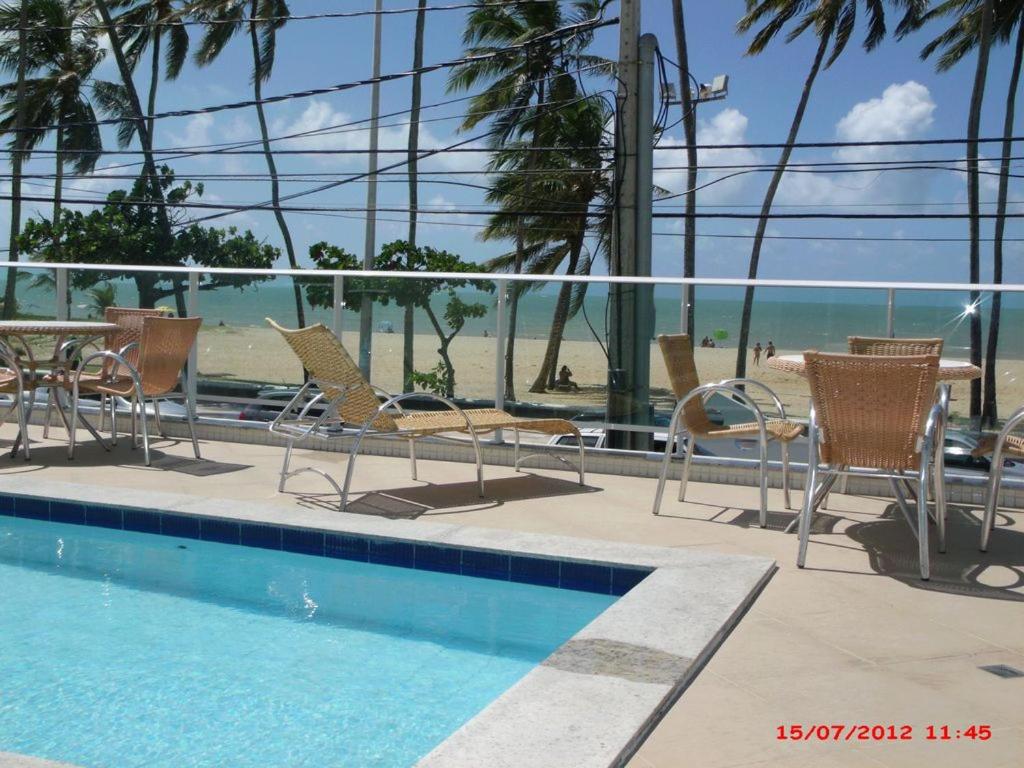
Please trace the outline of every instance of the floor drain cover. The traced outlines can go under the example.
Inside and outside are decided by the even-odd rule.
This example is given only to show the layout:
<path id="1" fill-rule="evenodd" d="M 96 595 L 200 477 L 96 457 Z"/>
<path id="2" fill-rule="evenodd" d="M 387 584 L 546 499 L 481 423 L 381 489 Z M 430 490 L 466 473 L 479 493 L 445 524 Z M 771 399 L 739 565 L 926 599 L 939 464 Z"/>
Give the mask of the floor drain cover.
<path id="1" fill-rule="evenodd" d="M 1015 668 L 1004 664 L 999 664 L 995 665 L 988 665 L 979 667 L 980 669 L 1002 678 L 1017 678 L 1024 677 L 1024 671 Z"/>

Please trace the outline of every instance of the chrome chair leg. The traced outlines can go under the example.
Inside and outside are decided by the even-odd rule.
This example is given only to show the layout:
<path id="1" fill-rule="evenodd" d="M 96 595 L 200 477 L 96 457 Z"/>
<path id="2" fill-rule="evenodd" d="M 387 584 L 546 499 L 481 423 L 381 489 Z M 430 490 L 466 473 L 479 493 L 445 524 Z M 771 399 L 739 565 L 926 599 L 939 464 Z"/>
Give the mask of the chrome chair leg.
<path id="1" fill-rule="evenodd" d="M 200 447 L 196 436 L 194 418 L 192 408 L 192 404 L 186 396 L 184 400 L 186 415 L 186 419 L 193 448 L 195 459 L 201 459 Z M 156 413 L 160 413 L 157 409 Z"/>
<path id="2" fill-rule="evenodd" d="M 409 439 L 409 454 L 411 470 L 411 477 L 413 481 L 418 481 L 417 458 L 416 454 L 415 441 L 414 439 Z"/>
<path id="3" fill-rule="evenodd" d="M 111 420 L 111 444 L 115 446 L 117 445 L 118 434 L 117 419 L 116 398 L 113 396 L 109 396 L 108 400 Z"/>
<path id="4" fill-rule="evenodd" d="M 154 412 L 155 424 L 157 431 L 162 437 L 166 438 L 167 436 L 162 427 L 160 410 L 158 398 L 153 398 Z M 189 404 L 187 398 L 185 401 L 187 411 Z"/>
<path id="5" fill-rule="evenodd" d="M 787 510 L 792 509 L 789 470 L 789 442 L 781 442 L 782 474 L 783 472 L 782 482 L 784 501 L 784 505 Z"/>
<path id="6" fill-rule="evenodd" d="M 138 422 L 137 407 L 140 407 L 139 401 L 133 396 L 129 400 L 131 415 L 131 447 L 134 451 L 137 447 L 137 438 Z M 142 400 L 141 407 L 143 411 L 144 409 L 144 400 Z"/>
<path id="7" fill-rule="evenodd" d="M 930 461 L 930 447 L 926 441 L 922 448 L 921 455 L 921 465 L 918 475 L 917 534 L 918 532 L 920 574 L 922 580 L 930 580 L 930 558 L 928 542 L 929 517 L 928 510 L 928 486 L 931 472 Z"/>
<path id="8" fill-rule="evenodd" d="M 818 455 L 818 443 L 816 418 L 813 406 L 810 411 L 808 433 L 808 452 L 807 473 L 805 485 L 804 498 L 799 519 L 797 566 L 802 569 L 805 565 L 812 518 L 814 512 L 817 493 Z"/>
<path id="9" fill-rule="evenodd" d="M 695 451 L 695 436 L 691 433 L 687 433 L 686 437 L 682 439 L 685 447 L 684 461 L 679 486 L 678 499 L 681 503 L 685 498 L 691 466 L 692 458 Z M 671 450 L 670 446 L 666 449 Z"/>
<path id="10" fill-rule="evenodd" d="M 50 423 L 52 416 L 55 394 L 55 388 L 50 388 L 50 389 L 47 395 L 47 401 L 44 419 L 43 439 L 49 439 L 50 433 Z"/>
<path id="11" fill-rule="evenodd" d="M 1012 414 L 997 437 L 992 456 L 986 501 L 982 522 L 979 543 L 979 547 L 982 552 L 987 551 L 991 533 L 994 528 L 996 512 L 1001 485 L 1003 466 L 1003 455 L 1006 439 L 1024 420 L 1024 407 Z"/>
<path id="12" fill-rule="evenodd" d="M 289 476 L 289 472 L 290 462 L 294 445 L 294 440 L 289 438 L 287 444 L 281 469 L 278 487 L 278 492 L 284 493 L 285 483 Z"/>
<path id="13" fill-rule="evenodd" d="M 652 513 L 655 515 L 659 514 L 674 446 L 676 439 L 679 434 L 681 406 L 677 405 L 674 411 L 666 437 L 665 451 L 662 460 Z"/>

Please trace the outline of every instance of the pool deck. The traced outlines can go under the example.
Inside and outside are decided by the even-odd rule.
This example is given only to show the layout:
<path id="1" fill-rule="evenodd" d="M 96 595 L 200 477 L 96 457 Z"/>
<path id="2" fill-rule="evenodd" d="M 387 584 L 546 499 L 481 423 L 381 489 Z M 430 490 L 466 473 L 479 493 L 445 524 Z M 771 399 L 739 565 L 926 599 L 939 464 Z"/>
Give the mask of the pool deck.
<path id="1" fill-rule="evenodd" d="M 923 584 L 916 576 L 916 543 L 889 500 L 833 495 L 827 513 L 818 518 L 804 571 L 795 568 L 796 538 L 781 532 L 794 513 L 783 511 L 781 492 L 771 490 L 769 528 L 757 528 L 755 488 L 691 483 L 688 502 L 679 504 L 669 492 L 659 517 L 652 516 L 653 480 L 593 474 L 582 488 L 565 472 L 539 470 L 520 475 L 505 467 L 486 467 L 487 499 L 476 497 L 471 465 L 419 460 L 419 482 L 410 481 L 407 462 L 401 459 L 361 456 L 352 490 L 367 495 L 350 506 L 350 512 L 389 517 L 776 559 L 780 567 L 749 612 L 633 757 L 630 768 L 758 766 L 769 767 L 974 766 L 992 768 L 1019 766 L 1024 747 L 1024 678 L 1003 679 L 978 668 L 1001 663 L 1024 671 L 1024 515 L 1001 515 L 988 554 L 977 552 L 977 508 L 951 507 L 949 553 L 932 555 L 933 580 Z M 85 442 L 76 461 L 68 463 L 62 441 L 35 443 L 32 463 L 0 459 L 0 474 L 35 480 L 42 495 L 49 481 L 107 486 L 114 502 L 120 488 L 273 504 L 284 524 L 337 503 L 322 480 L 310 474 L 293 479 L 286 495 L 275 492 L 280 449 L 265 446 L 203 442 L 204 464 L 190 462 L 190 446 L 179 441 L 157 440 L 154 467 L 146 469 L 124 439 L 110 455 Z M 913 739 L 906 741 L 778 741 L 779 725 L 912 725 Z M 972 725 L 991 725 L 991 739 L 925 740 L 927 726 L 949 726 L 952 735 Z M 309 463 L 337 473 L 342 457 L 302 452 Z M 0 446 L 9 446 L 14 433 L 10 426 L 0 429 Z"/>

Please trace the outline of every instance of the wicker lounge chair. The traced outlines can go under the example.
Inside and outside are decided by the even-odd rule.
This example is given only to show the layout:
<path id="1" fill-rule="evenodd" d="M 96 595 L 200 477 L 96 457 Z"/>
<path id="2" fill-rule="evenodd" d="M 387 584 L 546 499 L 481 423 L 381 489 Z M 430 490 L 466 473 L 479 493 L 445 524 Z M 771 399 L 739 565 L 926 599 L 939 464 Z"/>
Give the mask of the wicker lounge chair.
<path id="1" fill-rule="evenodd" d="M 283 336 L 310 375 L 310 379 L 271 425 L 271 431 L 288 438 L 278 489 L 283 492 L 287 479 L 302 472 L 313 472 L 324 477 L 339 493 L 341 511 L 345 511 L 356 458 L 366 435 L 408 440 L 412 475 L 416 479 L 415 439 L 455 432 L 469 434 L 474 448 L 480 496 L 485 494 L 479 436 L 500 429 L 512 429 L 515 435 L 514 462 L 517 472 L 523 462 L 535 455 L 520 456 L 520 430 L 556 435 L 574 435 L 579 448 L 579 483 L 584 484 L 584 445 L 578 428 L 568 420 L 519 418 L 498 409 L 461 409 L 448 399 L 427 393 L 408 393 L 395 396 L 369 384 L 338 338 L 322 323 L 296 330 L 285 329 L 267 317 L 267 322 Z M 344 483 L 340 487 L 330 475 L 312 467 L 289 469 L 293 447 L 308 440 L 337 441 L 343 423 L 358 428 L 349 452 Z M 433 399 L 448 410 L 406 413 L 400 403 L 412 397 Z M 555 454 L 556 458 L 568 464 L 563 458 Z"/>
<path id="2" fill-rule="evenodd" d="M 982 439 L 971 455 L 978 456 L 991 455 L 988 487 L 979 543 L 980 551 L 987 551 L 990 536 L 995 524 L 995 518 L 1001 487 L 1004 456 L 1024 460 L 1024 437 L 1012 434 L 1024 421 L 1024 406 L 1016 411 L 1007 419 L 1003 428 L 997 435 L 989 436 Z"/>
<path id="3" fill-rule="evenodd" d="M 890 480 L 900 510 L 918 539 L 921 579 L 929 579 L 928 518 L 928 490 L 933 454 L 936 491 L 936 519 L 940 552 L 945 549 L 945 504 L 943 483 L 943 451 L 935 443 L 945 417 L 944 407 L 934 397 L 939 358 L 935 355 L 905 356 L 838 355 L 805 352 L 805 367 L 812 398 L 808 435 L 809 449 L 808 473 L 799 525 L 798 567 L 805 565 L 812 516 L 840 473 L 880 476 Z M 910 478 L 909 472 L 917 479 L 917 520 L 911 515 L 901 484 Z"/>
<path id="4" fill-rule="evenodd" d="M 851 355 L 901 356 L 922 355 L 932 355 L 941 356 L 944 343 L 942 338 L 924 338 L 918 339 L 906 338 L 870 337 L 848 336 L 848 348 Z"/>
<path id="5" fill-rule="evenodd" d="M 191 403 L 188 397 L 185 365 L 203 318 L 175 318 L 143 316 L 140 342 L 132 342 L 118 352 L 103 350 L 85 356 L 71 380 L 72 408 L 68 457 L 74 457 L 79 398 L 83 392 L 126 398 L 132 405 L 132 446 L 136 446 L 136 409 L 140 420 L 145 462 L 150 467 L 149 437 L 145 405 L 147 400 L 155 402 L 157 398 L 180 397 L 184 401 L 187 421 L 195 457 L 202 458 L 195 434 Z M 98 376 L 85 373 L 86 366 L 99 361 L 103 361 L 103 369 Z M 180 382 L 180 391 L 175 391 Z"/>
<path id="6" fill-rule="evenodd" d="M 802 425 L 787 420 L 784 407 L 777 395 L 763 383 L 750 379 L 729 379 L 715 384 L 701 385 L 696 369 L 691 338 L 686 334 L 658 336 L 658 340 L 677 402 L 670 424 L 653 511 L 658 515 L 676 437 L 682 425 L 689 432 L 678 499 L 684 500 L 696 439 L 732 439 L 756 436 L 759 440 L 760 462 L 760 499 L 759 522 L 761 527 L 767 526 L 767 444 L 770 439 L 779 440 L 782 450 L 783 485 L 785 505 L 790 508 L 789 467 L 789 443 L 804 432 Z M 717 392 L 737 400 L 752 411 L 755 421 L 727 426 L 713 423 L 705 408 L 705 401 Z M 739 389 L 739 385 L 756 387 L 768 394 L 778 412 L 778 418 L 766 418 L 761 409 L 747 393 Z"/>

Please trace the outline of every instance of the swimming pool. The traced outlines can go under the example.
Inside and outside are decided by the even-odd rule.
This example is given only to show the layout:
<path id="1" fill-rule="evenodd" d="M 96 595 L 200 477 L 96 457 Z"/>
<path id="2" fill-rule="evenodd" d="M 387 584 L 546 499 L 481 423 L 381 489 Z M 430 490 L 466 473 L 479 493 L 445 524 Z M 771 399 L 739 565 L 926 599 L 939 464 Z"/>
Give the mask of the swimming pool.
<path id="1" fill-rule="evenodd" d="M 515 683 L 615 601 L 614 595 L 445 573 L 454 549 L 423 547 L 424 570 L 198 540 L 173 536 L 174 525 L 196 519 L 170 515 L 162 535 L 54 522 L 69 510 L 55 505 L 45 520 L 0 516 L 0 638 L 0 749 L 88 766 L 410 766 Z M 210 523 L 214 530 L 238 536 L 239 523 Z M 477 558 L 482 576 L 496 561 L 483 551 Z M 94 525 L 104 525 L 102 508 L 89 520 Z M 128 511 L 117 512 L 128 529 Z"/>

